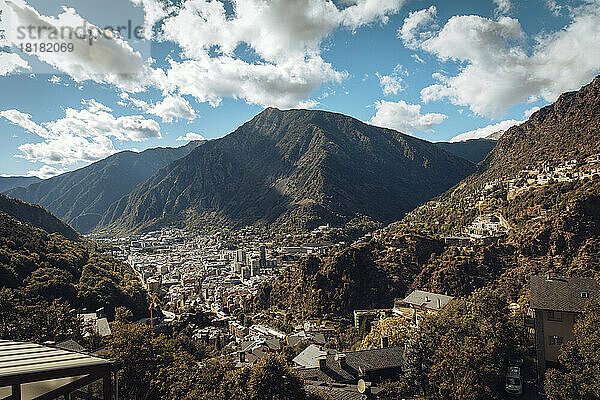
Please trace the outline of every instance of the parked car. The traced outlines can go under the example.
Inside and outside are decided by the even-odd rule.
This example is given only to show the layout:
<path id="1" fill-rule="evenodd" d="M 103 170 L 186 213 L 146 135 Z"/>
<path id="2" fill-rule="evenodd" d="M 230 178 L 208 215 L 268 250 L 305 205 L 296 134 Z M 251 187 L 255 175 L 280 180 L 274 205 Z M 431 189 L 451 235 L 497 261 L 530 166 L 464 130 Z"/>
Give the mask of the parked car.
<path id="1" fill-rule="evenodd" d="M 521 375 L 521 368 L 517 366 L 511 366 L 508 370 L 506 377 L 506 384 L 505 388 L 507 393 L 514 395 L 523 395 L 523 383 Z"/>

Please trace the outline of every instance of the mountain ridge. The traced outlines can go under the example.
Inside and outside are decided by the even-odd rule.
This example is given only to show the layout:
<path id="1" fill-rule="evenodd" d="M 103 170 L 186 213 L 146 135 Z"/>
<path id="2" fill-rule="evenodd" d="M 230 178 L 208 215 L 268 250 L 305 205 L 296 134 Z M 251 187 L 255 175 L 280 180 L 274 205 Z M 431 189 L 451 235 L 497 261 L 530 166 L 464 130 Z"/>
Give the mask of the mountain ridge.
<path id="1" fill-rule="evenodd" d="M 79 240 L 80 236 L 74 229 L 46 210 L 38 205 L 31 204 L 0 194 L 0 213 L 5 214 L 21 222 L 43 230 L 49 233 L 57 233 L 70 240 Z"/>
<path id="2" fill-rule="evenodd" d="M 87 233 L 93 228 L 112 203 L 128 193 L 137 185 L 142 182 L 163 166 L 187 154 L 203 142 L 191 142 L 187 145 L 177 148 L 160 147 L 146 150 L 142 152 L 124 151 L 120 152 L 82 168 L 30 185 L 25 188 L 16 188 L 6 193 L 11 196 L 32 203 L 39 204 L 70 224 L 80 232 Z"/>
<path id="3" fill-rule="evenodd" d="M 342 223 L 361 213 L 381 221 L 392 221 L 475 170 L 473 163 L 453 155 L 428 142 L 388 129 L 371 126 L 353 118 L 337 113 L 309 110 L 281 110 L 268 108 L 225 137 L 214 140 L 194 150 L 187 156 L 163 168 L 127 196 L 114 203 L 101 220 L 99 226 L 132 230 L 139 226 L 146 229 L 191 218 L 219 219 L 237 225 L 260 223 L 278 226 L 313 226 L 321 222 Z M 374 204 L 376 198 L 383 204 Z"/>
<path id="4" fill-rule="evenodd" d="M 11 176 L 9 177 L 0 177 L 0 193 L 3 193 L 15 188 L 20 187 L 26 187 L 33 183 L 37 183 L 43 180 L 37 177 L 15 176 Z"/>
<path id="5" fill-rule="evenodd" d="M 479 139 L 470 139 L 458 142 L 435 142 L 436 145 L 453 154 L 466 159 L 477 164 L 483 161 L 492 149 L 496 146 L 497 140 L 486 138 L 481 138 Z"/>

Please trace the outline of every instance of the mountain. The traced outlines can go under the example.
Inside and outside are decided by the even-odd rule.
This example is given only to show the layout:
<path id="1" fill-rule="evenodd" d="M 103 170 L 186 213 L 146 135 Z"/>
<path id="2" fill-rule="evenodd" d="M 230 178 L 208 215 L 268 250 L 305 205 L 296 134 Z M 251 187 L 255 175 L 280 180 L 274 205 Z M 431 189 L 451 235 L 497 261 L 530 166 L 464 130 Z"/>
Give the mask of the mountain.
<path id="1" fill-rule="evenodd" d="M 600 153 L 600 75 L 589 84 L 576 91 L 562 94 L 554 104 L 544 107 L 533 114 L 525 123 L 509 128 L 500 138 L 497 145 L 485 161 L 485 177 L 498 176 L 515 172 L 529 165 L 534 165 L 543 162 L 554 164 L 572 159 L 581 159 Z"/>
<path id="2" fill-rule="evenodd" d="M 283 111 L 270 107 L 225 137 L 209 142 L 161 170 L 111 207 L 99 225 L 126 230 L 147 229 L 182 221 L 219 222 L 235 226 L 260 223 L 288 230 L 309 228 L 321 223 L 341 224 L 359 215 L 365 215 L 376 221 L 390 222 L 398 219 L 418 205 L 452 186 L 476 169 L 473 163 L 453 155 L 428 142 L 390 130 L 369 125 L 347 116 L 323 111 L 293 110 Z"/>
<path id="3" fill-rule="evenodd" d="M 31 184 L 41 182 L 42 179 L 35 177 L 22 177 L 17 176 L 13 177 L 0 177 L 0 193 L 6 192 L 12 189 L 19 187 L 26 187 Z"/>
<path id="4" fill-rule="evenodd" d="M 32 203 L 39 204 L 70 224 L 79 232 L 86 233 L 93 229 L 111 204 L 130 192 L 135 186 L 144 181 L 161 168 L 173 161 L 185 156 L 202 142 L 192 142 L 185 146 L 177 148 L 159 148 L 149 149 L 139 153 L 128 151 L 120 152 L 83 168 L 30 185 L 25 188 L 18 188 L 8 191 L 8 195 Z"/>
<path id="5" fill-rule="evenodd" d="M 496 145 L 496 140 L 489 139 L 485 138 L 486 139 L 474 139 L 458 142 L 440 142 L 434 143 L 439 147 L 453 154 L 466 159 L 476 164 L 484 160 L 489 153 Z"/>
<path id="6" fill-rule="evenodd" d="M 417 289 L 457 296 L 466 296 L 483 287 L 495 289 L 510 302 L 518 303 L 523 310 L 527 309 L 530 275 L 552 271 L 563 276 L 589 276 L 600 280 L 600 175 L 589 176 L 600 164 L 586 158 L 600 154 L 600 76 L 578 91 L 562 94 L 555 103 L 536 112 L 525 123 L 508 129 L 481 165 L 481 169 L 442 195 L 414 210 L 401 220 L 372 235 L 375 239 L 318 259 L 311 259 L 283 270 L 276 280 L 262 286 L 253 302 L 256 312 L 274 306 L 295 314 L 314 315 L 324 312 L 351 317 L 352 308 L 390 308 L 395 297 L 402 297 Z M 459 235 L 480 214 L 502 215 L 510 227 L 506 235 L 477 243 L 460 243 L 444 240 L 444 236 Z M 556 165 L 575 159 L 574 166 L 588 175 L 580 179 L 550 180 L 544 183 L 529 183 L 520 177 L 521 171 L 529 166 Z"/>
<path id="7" fill-rule="evenodd" d="M 19 221 L 41 229 L 49 233 L 57 233 L 68 239 L 75 240 L 79 239 L 79 235 L 75 230 L 53 215 L 48 212 L 40 206 L 26 203 L 0 194 L 0 214 L 4 214 L 14 218 Z"/>

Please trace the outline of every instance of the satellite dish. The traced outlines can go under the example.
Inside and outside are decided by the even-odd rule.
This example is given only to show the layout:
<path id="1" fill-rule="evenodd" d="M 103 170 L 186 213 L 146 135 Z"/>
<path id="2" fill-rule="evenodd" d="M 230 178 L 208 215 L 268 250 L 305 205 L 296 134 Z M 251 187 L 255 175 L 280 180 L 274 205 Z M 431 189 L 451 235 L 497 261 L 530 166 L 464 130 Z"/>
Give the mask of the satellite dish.
<path id="1" fill-rule="evenodd" d="M 366 382 L 362 379 L 361 378 L 358 382 L 358 390 L 360 393 L 364 393 L 366 389 Z"/>

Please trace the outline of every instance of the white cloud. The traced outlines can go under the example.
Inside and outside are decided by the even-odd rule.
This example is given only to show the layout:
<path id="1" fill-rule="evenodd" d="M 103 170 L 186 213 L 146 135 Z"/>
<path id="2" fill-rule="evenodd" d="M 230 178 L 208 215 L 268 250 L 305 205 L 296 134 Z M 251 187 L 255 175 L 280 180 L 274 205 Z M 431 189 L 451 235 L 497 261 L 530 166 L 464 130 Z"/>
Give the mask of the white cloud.
<path id="1" fill-rule="evenodd" d="M 524 120 L 526 120 L 530 118 L 533 114 L 539 110 L 540 110 L 541 107 L 537 106 L 535 106 L 531 108 L 526 110 L 523 115 Z"/>
<path id="2" fill-rule="evenodd" d="M 43 138 L 47 138 L 51 136 L 49 132 L 44 128 L 40 126 L 31 120 L 31 115 L 13 109 L 11 110 L 0 111 L 0 117 L 4 118 L 11 122 L 12 124 L 20 126 L 26 130 L 34 134 Z"/>
<path id="3" fill-rule="evenodd" d="M 31 68 L 28 63 L 17 54 L 4 52 L 0 52 L 0 76 L 4 76 L 16 71 L 25 70 L 30 70 Z"/>
<path id="4" fill-rule="evenodd" d="M 130 0 L 133 4 L 139 7 L 143 8 L 145 14 L 144 33 L 144 37 L 150 39 L 154 36 L 153 31 L 154 26 L 168 15 L 170 8 L 166 6 L 163 2 L 156 0 Z"/>
<path id="5" fill-rule="evenodd" d="M 96 161 L 116 152 L 111 138 L 123 141 L 130 141 L 139 142 L 148 139 L 161 137 L 159 123 L 151 119 L 146 119 L 141 116 L 129 116 L 113 117 L 111 109 L 95 100 L 83 100 L 84 109 L 78 110 L 67 108 L 65 112 L 65 117 L 39 125 L 31 120 L 31 116 L 16 110 L 1 111 L 0 116 L 45 140 L 39 143 L 28 143 L 17 147 L 22 153 L 19 157 L 48 164 L 56 164 L 69 165 L 82 161 L 87 162 Z"/>
<path id="6" fill-rule="evenodd" d="M 195 133 L 189 132 L 184 136 L 180 136 L 175 140 L 180 141 L 188 141 L 205 140 L 205 139 L 202 135 Z"/>
<path id="7" fill-rule="evenodd" d="M 525 121 L 506 120 L 501 122 L 483 127 L 478 129 L 463 133 L 452 138 L 449 142 L 459 142 L 468 140 L 473 139 L 485 138 L 492 134 L 500 131 L 504 132 L 511 127 L 522 123 Z"/>
<path id="8" fill-rule="evenodd" d="M 248 103 L 283 108 L 295 107 L 305 99 L 325 81 L 340 82 L 348 75 L 336 71 L 319 57 L 315 57 L 302 61 L 291 60 L 277 64 L 266 63 L 250 64 L 242 60 L 227 56 L 222 56 L 217 58 L 205 58 L 201 60 L 188 60 L 181 63 L 173 62 L 168 73 L 168 81 L 179 88 L 179 92 L 184 95 L 191 95 L 201 102 L 208 102 L 215 107 L 221 103 L 223 97 L 242 98 Z"/>
<path id="9" fill-rule="evenodd" d="M 41 162 L 48 164 L 58 164 L 67 165 L 76 163 L 80 161 L 87 162 L 93 162 L 107 157 L 116 152 L 111 140 L 105 137 L 95 137 L 90 139 L 70 134 L 65 134 L 56 138 L 50 139 L 40 143 L 28 143 L 17 147 L 24 154 L 16 156 L 32 161 Z"/>
<path id="10" fill-rule="evenodd" d="M 384 24 L 388 22 L 389 18 L 388 15 L 397 13 L 405 2 L 405 0 L 356 0 L 355 4 L 342 10 L 341 12 L 342 24 L 347 27 L 355 29 L 361 26 L 369 24 L 375 21 L 379 21 Z"/>
<path id="11" fill-rule="evenodd" d="M 556 0 L 546 0 L 545 3 L 547 8 L 551 11 L 554 16 L 559 16 L 562 11 L 563 7 L 564 6 L 557 4 Z"/>
<path id="12" fill-rule="evenodd" d="M 55 136 L 73 134 L 79 137 L 113 137 L 118 140 L 139 142 L 152 138 L 160 138 L 161 136 L 159 123 L 151 119 L 146 119 L 142 116 L 138 115 L 131 116 L 113 117 L 111 109 L 92 99 L 83 103 L 87 105 L 87 109 L 77 110 L 70 108 L 66 108 L 65 117 L 54 121 L 45 123 L 44 126 Z"/>
<path id="13" fill-rule="evenodd" d="M 180 96 L 176 95 L 168 95 L 161 101 L 156 104 L 151 104 L 143 100 L 131 97 L 128 93 L 124 92 L 120 94 L 122 101 L 118 102 L 119 105 L 126 106 L 130 104 L 146 113 L 161 117 L 163 122 L 168 123 L 181 119 L 194 120 L 196 115 L 194 110 L 187 100 Z"/>
<path id="14" fill-rule="evenodd" d="M 524 46 L 526 37 L 518 20 L 502 16 L 496 21 L 476 16 L 453 16 L 443 28 L 430 38 L 412 40 L 410 36 L 404 44 L 411 48 L 417 47 L 445 61 L 452 60 L 460 64 L 459 73 L 453 76 L 439 74 L 435 76 L 440 83 L 424 88 L 421 93 L 424 102 L 447 99 L 456 105 L 467 106 L 478 115 L 496 115 L 517 104 L 532 99 L 542 99 L 552 103 L 561 93 L 577 89 L 592 79 L 600 70 L 600 13 L 600 3 L 596 0 L 573 11 L 570 24 L 560 31 L 537 37 L 535 46 L 529 52 Z"/>
<path id="15" fill-rule="evenodd" d="M 421 114 L 421 105 L 415 105 L 409 104 L 404 101 L 392 102 L 381 100 L 375 103 L 376 112 L 369 122 L 374 125 L 382 127 L 394 129 L 404 133 L 413 133 L 416 131 L 425 131 L 429 132 L 433 130 L 433 126 L 441 123 L 448 117 L 444 114 L 434 113 Z"/>
<path id="16" fill-rule="evenodd" d="M 497 7 L 495 11 L 496 16 L 502 15 L 506 15 L 510 11 L 512 7 L 511 0 L 493 0 Z"/>
<path id="17" fill-rule="evenodd" d="M 437 9 L 434 5 L 427 9 L 411 12 L 408 17 L 404 19 L 403 26 L 398 31 L 397 36 L 402 39 L 405 46 L 410 49 L 417 49 L 422 42 L 430 38 L 434 33 L 431 29 L 436 28 L 433 25 L 437 13 Z"/>
<path id="18" fill-rule="evenodd" d="M 222 1 L 188 0 L 174 6 L 158 0 L 129 0 L 135 5 L 144 8 L 146 30 L 150 36 L 153 26 L 158 34 L 157 40 L 172 41 L 182 49 L 181 60 L 171 62 L 169 71 L 149 67 L 127 42 L 120 39 L 101 37 L 90 46 L 81 44 L 79 39 L 70 40 L 75 46 L 75 52 L 43 53 L 38 56 L 40 60 L 71 76 L 77 83 L 89 80 L 114 85 L 125 92 L 139 92 L 151 85 L 163 90 L 165 96 L 176 93 L 193 95 L 198 100 L 217 107 L 225 96 L 244 100 L 250 104 L 287 108 L 315 101 L 308 97 L 323 84 L 328 82 L 339 83 L 349 75 L 345 72 L 336 70 L 321 58 L 322 40 L 339 27 L 354 30 L 372 23 L 387 23 L 389 16 L 398 12 L 406 0 L 355 0 L 340 6 L 329 0 L 233 0 L 226 5 Z M 56 17 L 43 16 L 20 0 L 12 0 L 11 7 L 12 20 L 18 25 L 48 28 L 77 27 L 87 23 L 87 27 L 95 28 L 69 7 Z M 236 50 L 245 47 L 250 57 L 242 59 Z M 17 46 L 21 41 L 13 37 L 10 41 Z"/>
<path id="19" fill-rule="evenodd" d="M 405 0 L 359 0 L 344 8 L 338 8 L 333 2 L 326 0 L 232 0 L 233 13 L 228 13 L 221 1 L 187 0 L 175 15 L 165 19 L 162 29 L 162 38 L 176 43 L 182 48 L 185 59 L 181 62 L 172 62 L 171 69 L 167 72 L 170 89 L 178 88 L 180 93 L 192 95 L 202 102 L 208 102 L 214 106 L 218 106 L 224 96 L 243 99 L 250 104 L 285 108 L 294 107 L 307 100 L 308 96 L 326 82 L 339 82 L 347 77 L 347 73 L 337 71 L 321 58 L 321 41 L 339 27 L 344 27 L 354 30 L 364 25 L 375 22 L 386 23 L 388 15 L 398 12 Z M 238 57 L 234 51 L 244 44 L 256 54 L 257 61 L 249 62 Z"/>
<path id="20" fill-rule="evenodd" d="M 35 9 L 20 0 L 6 1 L 5 12 L 10 13 L 8 17 L 14 27 L 35 27 L 30 35 L 28 29 L 13 29 L 7 30 L 7 40 L 17 47 L 22 44 L 63 43 L 73 45 L 73 51 L 43 52 L 34 53 L 38 59 L 69 75 L 77 82 L 92 81 L 114 85 L 124 90 L 135 91 L 140 91 L 151 84 L 161 86 L 165 74 L 159 70 L 154 70 L 145 65 L 139 53 L 133 51 L 129 44 L 120 38 L 103 34 L 99 28 L 83 19 L 74 9 L 65 7 L 57 17 L 40 15 Z M 90 35 L 82 34 L 84 25 L 93 32 L 95 39 L 91 45 L 89 43 Z M 68 32 L 78 33 L 79 38 L 75 35 Z"/>
<path id="21" fill-rule="evenodd" d="M 58 169 L 54 167 L 47 165 L 43 165 L 40 169 L 36 170 L 32 170 L 27 172 L 27 176 L 33 176 L 37 177 L 41 179 L 47 179 L 57 175 L 64 174 L 62 173 L 68 172 L 68 169 Z"/>
<path id="22" fill-rule="evenodd" d="M 195 120 L 196 116 L 195 112 L 187 100 L 180 96 L 167 96 L 160 102 L 148 108 L 147 113 L 161 117 L 163 122 L 169 123 L 179 119 Z"/>
<path id="23" fill-rule="evenodd" d="M 420 56 L 416 54 L 412 54 L 411 56 L 417 63 L 424 64 L 425 62 Z"/>
<path id="24" fill-rule="evenodd" d="M 403 65 L 398 64 L 391 75 L 382 75 L 378 72 L 375 73 L 380 82 L 384 95 L 389 95 L 394 94 L 395 96 L 399 92 L 403 90 L 402 84 L 403 80 L 403 76 L 408 75 L 407 71 L 401 66 Z"/>

